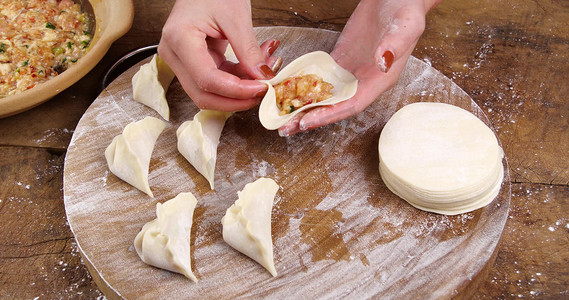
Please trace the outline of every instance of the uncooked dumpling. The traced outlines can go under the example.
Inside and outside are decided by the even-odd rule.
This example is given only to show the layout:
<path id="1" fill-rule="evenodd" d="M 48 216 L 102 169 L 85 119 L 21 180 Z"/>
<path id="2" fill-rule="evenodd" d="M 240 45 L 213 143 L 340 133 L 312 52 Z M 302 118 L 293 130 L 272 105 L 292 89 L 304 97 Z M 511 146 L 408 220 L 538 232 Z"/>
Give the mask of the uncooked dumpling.
<path id="1" fill-rule="evenodd" d="M 238 200 L 227 210 L 225 215 L 222 219 L 223 231 L 223 237 L 227 244 L 256 261 L 268 270 L 273 276 L 277 275 L 273 260 L 273 248 L 271 234 L 271 214 L 274 198 L 279 187 L 272 179 L 266 178 L 260 178 L 254 182 L 247 184 L 242 191 L 238 192 Z"/>
<path id="2" fill-rule="evenodd" d="M 217 148 L 222 130 L 226 121 L 232 113 L 209 110 L 202 110 L 194 116 L 193 120 L 184 122 L 177 130 L 178 146 L 179 151 L 194 167 L 201 174 L 209 181 L 211 189 L 214 189 L 214 174 L 216 162 Z"/>
<path id="3" fill-rule="evenodd" d="M 504 172 L 502 163 L 503 152 L 492 130 L 478 118 L 466 110 L 449 104 L 420 102 L 405 106 L 393 115 L 382 130 L 378 144 L 380 161 L 379 167 L 382 178 L 386 185 L 391 191 L 419 209 L 437 213 L 451 215 L 468 212 L 485 206 L 497 196 L 503 179 Z"/>
<path id="4" fill-rule="evenodd" d="M 355 95 L 357 88 L 357 80 L 354 75 L 337 64 L 329 54 L 321 51 L 316 51 L 304 55 L 296 59 L 285 67 L 272 79 L 263 81 L 268 85 L 268 90 L 261 103 L 259 110 L 259 118 L 262 125 L 269 130 L 277 129 L 283 125 L 301 111 L 314 107 L 335 104 L 348 99 Z M 290 113 L 283 115 L 279 115 L 280 110 L 277 106 L 276 99 L 276 95 L 273 86 L 292 76 L 306 75 L 315 74 L 334 86 L 331 97 L 323 101 L 306 105 Z"/>
<path id="5" fill-rule="evenodd" d="M 128 124 L 120 135 L 116 136 L 111 143 L 105 150 L 105 156 L 110 170 L 116 176 L 152 197 L 153 195 L 149 186 L 148 179 L 149 166 L 152 152 L 157 138 L 166 126 L 165 122 L 153 117 L 147 117 L 139 121 Z"/>
<path id="6" fill-rule="evenodd" d="M 137 253 L 143 262 L 156 267 L 182 274 L 196 283 L 197 279 L 191 270 L 190 237 L 194 210 L 198 200 L 190 193 L 180 193 L 174 198 L 169 200 L 162 204 L 157 202 L 156 211 L 157 218 L 145 224 L 134 240 L 134 245 Z"/>
<path id="7" fill-rule="evenodd" d="M 169 120 L 169 107 L 165 96 L 168 88 L 175 75 L 169 67 L 159 56 L 155 54 L 150 62 L 141 66 L 138 72 L 132 77 L 133 96 L 134 100 L 148 106 L 158 112 L 165 120 Z"/>

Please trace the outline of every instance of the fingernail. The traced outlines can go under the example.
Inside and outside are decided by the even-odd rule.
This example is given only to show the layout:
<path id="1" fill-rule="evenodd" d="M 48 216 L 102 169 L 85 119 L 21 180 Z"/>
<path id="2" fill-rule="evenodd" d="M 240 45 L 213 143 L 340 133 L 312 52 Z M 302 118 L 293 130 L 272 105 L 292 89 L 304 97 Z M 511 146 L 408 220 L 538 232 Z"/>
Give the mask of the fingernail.
<path id="1" fill-rule="evenodd" d="M 274 73 L 277 73 L 280 68 L 281 68 L 283 61 L 281 57 L 277 57 L 271 69 Z"/>
<path id="2" fill-rule="evenodd" d="M 255 93 L 254 97 L 262 97 L 266 94 L 267 90 L 268 89 L 262 89 Z"/>
<path id="3" fill-rule="evenodd" d="M 390 50 L 386 50 L 379 61 L 377 61 L 377 64 L 381 71 L 387 73 L 391 67 L 393 63 L 394 59 L 394 55 Z"/>
<path id="4" fill-rule="evenodd" d="M 258 68 L 259 70 L 263 75 L 265 79 L 270 79 L 274 77 L 275 75 L 275 74 L 268 65 L 264 64 Z"/>
<path id="5" fill-rule="evenodd" d="M 278 132 L 279 136 L 282 137 L 288 137 L 290 134 L 289 130 L 283 130 L 279 129 Z"/>
<path id="6" fill-rule="evenodd" d="M 280 40 L 273 40 L 270 44 L 267 50 L 267 51 L 270 57 L 273 53 L 274 53 L 280 44 Z"/>
<path id="7" fill-rule="evenodd" d="M 305 124 L 307 123 L 304 119 L 301 119 L 300 123 L 299 121 L 299 130 L 301 131 L 305 131 L 309 128 L 309 124 Z"/>

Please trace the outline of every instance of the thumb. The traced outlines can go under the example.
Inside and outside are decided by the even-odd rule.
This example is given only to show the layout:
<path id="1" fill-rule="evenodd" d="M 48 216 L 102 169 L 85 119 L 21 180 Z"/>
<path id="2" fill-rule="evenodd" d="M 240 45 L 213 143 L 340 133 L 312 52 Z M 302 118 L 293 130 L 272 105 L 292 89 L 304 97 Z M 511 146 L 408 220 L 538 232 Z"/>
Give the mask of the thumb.
<path id="1" fill-rule="evenodd" d="M 399 18 L 396 17 L 392 23 L 388 26 L 388 30 L 379 42 L 374 54 L 374 60 L 377 67 L 384 72 L 388 72 L 393 63 L 412 51 L 423 32 L 425 27 L 425 19 L 424 14 L 420 13 L 408 8 L 403 8 L 398 12 Z"/>

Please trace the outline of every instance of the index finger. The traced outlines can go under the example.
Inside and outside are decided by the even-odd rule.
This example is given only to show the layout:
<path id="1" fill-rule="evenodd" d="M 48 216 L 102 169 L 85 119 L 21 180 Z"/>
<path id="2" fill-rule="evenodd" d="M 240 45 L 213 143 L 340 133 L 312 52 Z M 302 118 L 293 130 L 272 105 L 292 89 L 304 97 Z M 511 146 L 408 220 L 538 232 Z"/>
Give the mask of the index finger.
<path id="1" fill-rule="evenodd" d="M 186 73 L 191 74 L 191 78 L 199 88 L 204 91 L 235 99 L 249 99 L 258 96 L 266 91 L 266 85 L 259 81 L 242 79 L 229 73 L 219 70 L 214 60 L 209 53 L 204 33 L 195 31 L 181 36 L 175 45 L 176 49 L 175 53 L 182 66 L 169 66 L 179 73 Z"/>

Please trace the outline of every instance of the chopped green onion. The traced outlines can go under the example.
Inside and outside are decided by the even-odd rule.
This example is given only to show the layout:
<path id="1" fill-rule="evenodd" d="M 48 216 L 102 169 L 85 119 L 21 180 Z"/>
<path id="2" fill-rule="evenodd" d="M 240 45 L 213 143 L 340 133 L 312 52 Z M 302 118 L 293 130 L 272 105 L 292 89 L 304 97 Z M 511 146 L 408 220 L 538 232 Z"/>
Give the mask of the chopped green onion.
<path id="1" fill-rule="evenodd" d="M 49 22 L 47 22 L 45 26 L 46 28 L 53 29 L 55 30 L 56 28 L 57 27 L 53 24 Z"/>
<path id="2" fill-rule="evenodd" d="M 67 45 L 68 48 L 71 49 L 73 45 L 73 43 L 72 42 L 68 42 Z"/>
<path id="3" fill-rule="evenodd" d="M 73 63 L 77 62 L 77 59 L 72 59 L 71 62 Z"/>
<path id="4" fill-rule="evenodd" d="M 60 54 L 64 53 L 64 49 L 61 47 L 56 47 L 52 48 L 52 53 L 56 54 Z"/>
<path id="5" fill-rule="evenodd" d="M 84 49 L 88 47 L 89 43 L 88 41 L 82 41 L 81 44 L 83 45 L 82 49 Z"/>
<path id="6" fill-rule="evenodd" d="M 86 35 L 90 35 L 90 32 L 88 31 L 83 31 L 83 34 Z"/>
<path id="7" fill-rule="evenodd" d="M 65 58 L 62 60 L 62 64 L 64 64 L 67 60 L 67 58 Z"/>
<path id="8" fill-rule="evenodd" d="M 38 74 L 42 74 L 43 72 L 43 70 L 39 70 L 38 73 Z"/>
<path id="9" fill-rule="evenodd" d="M 295 110 L 294 106 L 290 105 L 289 107 L 290 109 L 290 113 L 291 113 Z"/>
<path id="10" fill-rule="evenodd" d="M 0 45 L 0 53 L 4 53 L 6 49 L 4 48 L 6 48 L 6 44 L 2 43 Z"/>
<path id="11" fill-rule="evenodd" d="M 28 65 L 29 63 L 29 59 L 25 61 L 22 65 L 22 67 L 24 67 Z"/>

